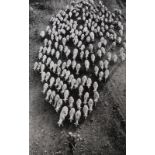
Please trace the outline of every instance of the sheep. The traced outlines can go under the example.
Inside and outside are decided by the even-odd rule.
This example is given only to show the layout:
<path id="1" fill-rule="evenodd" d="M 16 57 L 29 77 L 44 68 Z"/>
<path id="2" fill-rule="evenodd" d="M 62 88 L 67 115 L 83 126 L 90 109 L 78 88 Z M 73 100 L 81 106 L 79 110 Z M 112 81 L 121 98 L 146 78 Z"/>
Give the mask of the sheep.
<path id="1" fill-rule="evenodd" d="M 107 60 L 110 61 L 112 57 L 112 56 L 111 52 L 108 52 L 107 55 Z"/>
<path id="2" fill-rule="evenodd" d="M 38 64 L 38 62 L 35 62 L 33 68 L 34 71 L 37 70 Z"/>
<path id="3" fill-rule="evenodd" d="M 61 89 L 61 93 L 62 95 L 67 88 L 67 84 L 63 84 L 62 88 Z"/>
<path id="4" fill-rule="evenodd" d="M 52 41 L 50 39 L 48 42 L 48 46 L 51 47 L 52 43 Z"/>
<path id="5" fill-rule="evenodd" d="M 86 38 L 86 42 L 89 43 L 90 43 L 91 40 L 90 36 L 87 36 Z"/>
<path id="6" fill-rule="evenodd" d="M 69 90 L 65 90 L 64 93 L 64 99 L 63 99 L 65 103 L 68 99 L 69 94 Z"/>
<path id="7" fill-rule="evenodd" d="M 62 67 L 61 67 L 63 71 L 66 67 L 67 65 L 67 63 L 65 62 L 63 62 Z"/>
<path id="8" fill-rule="evenodd" d="M 83 41 L 85 37 L 85 35 L 83 33 L 81 36 L 81 40 Z"/>
<path id="9" fill-rule="evenodd" d="M 43 50 L 43 52 L 41 53 L 46 54 L 47 50 L 47 47 L 44 47 Z"/>
<path id="10" fill-rule="evenodd" d="M 99 48 L 97 51 L 97 55 L 100 59 L 102 56 L 102 52 Z"/>
<path id="11" fill-rule="evenodd" d="M 55 87 L 57 87 L 60 81 L 60 78 L 58 76 L 55 82 Z"/>
<path id="12" fill-rule="evenodd" d="M 62 52 L 63 50 L 63 45 L 59 45 L 59 51 Z"/>
<path id="13" fill-rule="evenodd" d="M 108 60 L 104 60 L 104 68 L 107 69 L 108 69 L 109 63 L 109 61 Z"/>
<path id="14" fill-rule="evenodd" d="M 62 41 L 63 46 L 65 46 L 67 41 L 66 38 L 63 38 Z"/>
<path id="15" fill-rule="evenodd" d="M 93 111 L 93 107 L 94 103 L 92 98 L 91 97 L 88 101 L 88 105 L 90 113 Z"/>
<path id="16" fill-rule="evenodd" d="M 47 58 L 46 54 L 45 56 L 44 54 L 42 61 L 44 64 Z"/>
<path id="17" fill-rule="evenodd" d="M 100 48 L 101 50 L 102 44 L 102 42 L 98 42 L 98 46 L 97 44 L 99 50 Z"/>
<path id="18" fill-rule="evenodd" d="M 51 89 L 48 89 L 47 93 L 46 94 L 45 100 L 48 101 L 50 98 L 52 92 Z"/>
<path id="19" fill-rule="evenodd" d="M 57 61 L 57 66 L 60 67 L 62 63 L 62 61 L 60 60 Z"/>
<path id="20" fill-rule="evenodd" d="M 101 59 L 99 62 L 99 65 L 102 71 L 104 68 L 104 63 Z"/>
<path id="21" fill-rule="evenodd" d="M 54 62 L 52 60 L 50 63 L 50 67 L 49 67 L 50 69 L 51 71 L 54 66 Z"/>
<path id="22" fill-rule="evenodd" d="M 87 60 L 86 59 L 84 63 L 85 63 L 86 72 L 87 70 L 88 72 L 88 70 L 90 66 L 90 62 Z"/>
<path id="23" fill-rule="evenodd" d="M 76 66 L 76 75 L 78 75 L 81 67 L 80 63 L 79 62 Z"/>
<path id="24" fill-rule="evenodd" d="M 72 63 L 70 59 L 68 59 L 67 62 L 66 67 L 69 68 L 71 64 Z"/>
<path id="25" fill-rule="evenodd" d="M 80 54 L 80 59 L 82 60 L 84 56 L 84 51 L 81 51 Z"/>
<path id="26" fill-rule="evenodd" d="M 58 85 L 57 90 L 59 92 L 63 85 L 63 81 L 60 81 Z"/>
<path id="27" fill-rule="evenodd" d="M 40 52 L 38 55 L 38 59 L 41 60 L 43 56 L 43 53 Z"/>
<path id="28" fill-rule="evenodd" d="M 40 34 L 41 39 L 45 38 L 45 31 L 41 31 Z"/>
<path id="29" fill-rule="evenodd" d="M 59 67 L 57 67 L 57 75 L 59 76 L 61 73 L 61 68 Z"/>
<path id="30" fill-rule="evenodd" d="M 38 53 L 42 53 L 43 51 L 43 46 L 40 46 Z"/>
<path id="31" fill-rule="evenodd" d="M 52 58 L 48 57 L 46 62 L 46 66 L 50 66 L 49 65 L 51 61 L 51 59 Z"/>
<path id="32" fill-rule="evenodd" d="M 89 93 L 87 91 L 84 95 L 84 104 L 86 104 L 89 97 Z"/>
<path id="33" fill-rule="evenodd" d="M 76 127 L 79 125 L 79 121 L 81 117 L 81 111 L 79 110 L 77 110 L 75 114 L 75 123 L 74 123 Z"/>
<path id="34" fill-rule="evenodd" d="M 57 40 L 54 44 L 55 49 L 59 48 L 58 47 L 58 43 Z"/>
<path id="35" fill-rule="evenodd" d="M 60 56 L 60 52 L 58 51 L 56 51 L 56 59 L 58 60 Z"/>
<path id="36" fill-rule="evenodd" d="M 69 54 L 70 56 L 71 51 L 69 48 L 66 53 L 66 58 L 68 58 Z"/>
<path id="37" fill-rule="evenodd" d="M 90 36 L 92 41 L 94 41 L 95 37 L 94 33 L 92 32 L 90 32 Z"/>
<path id="38" fill-rule="evenodd" d="M 103 70 L 102 72 L 101 70 L 99 73 L 99 81 L 102 81 L 104 74 Z"/>
<path id="39" fill-rule="evenodd" d="M 57 64 L 54 64 L 53 69 L 53 73 L 55 73 L 57 68 Z"/>
<path id="40" fill-rule="evenodd" d="M 76 66 L 76 61 L 74 59 L 72 62 L 72 69 L 74 70 Z"/>
<path id="41" fill-rule="evenodd" d="M 85 45 L 83 43 L 80 48 L 81 51 L 85 50 Z"/>
<path id="42" fill-rule="evenodd" d="M 49 79 L 51 75 L 51 73 L 49 72 L 46 73 L 45 81 L 47 82 Z"/>
<path id="43" fill-rule="evenodd" d="M 78 99 L 76 102 L 77 109 L 80 110 L 81 109 L 81 105 L 82 103 L 81 99 Z"/>
<path id="44" fill-rule="evenodd" d="M 63 100 L 60 98 L 57 102 L 56 106 L 55 111 L 58 113 L 63 104 Z"/>
<path id="45" fill-rule="evenodd" d="M 105 80 L 105 82 L 106 82 L 108 78 L 110 73 L 108 69 L 106 69 L 105 72 L 104 76 Z"/>
<path id="46" fill-rule="evenodd" d="M 61 111 L 60 113 L 59 120 L 57 123 L 59 127 L 64 124 L 63 123 L 63 122 L 68 114 L 68 107 L 66 106 L 64 106 Z"/>
<path id="47" fill-rule="evenodd" d="M 82 85 L 84 86 L 86 84 L 87 80 L 87 76 L 85 74 L 82 78 Z"/>
<path id="48" fill-rule="evenodd" d="M 79 88 L 79 94 L 77 94 L 81 97 L 84 90 L 83 85 L 80 85 Z"/>
<path id="49" fill-rule="evenodd" d="M 121 59 L 121 61 L 125 61 L 126 56 L 125 53 L 125 52 L 120 51 L 120 54 L 119 55 Z"/>
<path id="50" fill-rule="evenodd" d="M 46 28 L 46 31 L 47 33 L 50 28 L 49 24 Z"/>
<path id="51" fill-rule="evenodd" d="M 43 88 L 43 89 L 42 93 L 45 94 L 49 86 L 48 83 L 44 83 Z"/>
<path id="52" fill-rule="evenodd" d="M 39 71 L 41 68 L 42 63 L 40 62 L 39 62 L 37 67 L 37 71 Z"/>
<path id="53" fill-rule="evenodd" d="M 98 76 L 99 68 L 98 66 L 95 66 L 94 69 L 95 76 Z"/>
<path id="54" fill-rule="evenodd" d="M 104 47 L 101 47 L 101 51 L 103 55 L 104 54 L 105 56 L 106 52 Z"/>
<path id="55" fill-rule="evenodd" d="M 116 63 L 118 59 L 117 55 L 115 54 L 113 54 L 112 59 L 114 63 Z"/>
<path id="56" fill-rule="evenodd" d="M 67 70 L 65 69 L 63 69 L 61 75 L 59 76 L 64 77 L 66 74 Z"/>
<path id="57" fill-rule="evenodd" d="M 59 94 L 56 94 L 54 98 L 54 102 L 53 107 L 56 108 L 57 103 L 60 98 Z"/>
<path id="58" fill-rule="evenodd" d="M 98 102 L 99 98 L 99 94 L 96 90 L 94 93 L 94 103 L 95 107 L 97 102 Z"/>
<path id="59" fill-rule="evenodd" d="M 75 112 L 75 108 L 71 108 L 69 112 L 69 119 L 70 123 L 73 121 L 76 110 Z"/>
<path id="60" fill-rule="evenodd" d="M 84 105 L 83 108 L 83 112 L 85 120 L 86 119 L 88 115 L 88 110 L 89 110 L 87 105 Z"/>
<path id="61" fill-rule="evenodd" d="M 76 82 L 76 79 L 73 78 L 71 81 L 71 90 L 72 90 Z"/>
<path id="62" fill-rule="evenodd" d="M 74 99 L 71 95 L 69 98 L 69 108 L 71 109 L 73 107 L 74 101 Z"/>
<path id="63" fill-rule="evenodd" d="M 46 73 L 44 71 L 42 72 L 41 73 L 41 82 L 45 82 L 44 81 L 46 77 Z"/>
<path id="64" fill-rule="evenodd" d="M 85 52 L 85 59 L 88 59 L 89 53 L 89 51 L 87 49 Z"/>
<path id="65" fill-rule="evenodd" d="M 46 37 L 44 40 L 44 46 L 46 47 L 48 43 L 48 39 Z"/>
<path id="66" fill-rule="evenodd" d="M 88 90 L 91 86 L 92 82 L 91 78 L 88 78 L 87 81 L 86 86 L 87 84 Z"/>
<path id="67" fill-rule="evenodd" d="M 70 72 L 71 71 L 67 70 L 65 76 L 65 78 L 66 82 L 69 77 L 70 73 Z"/>
<path id="68" fill-rule="evenodd" d="M 55 53 L 55 49 L 53 49 L 55 48 L 51 49 L 51 55 L 52 57 Z"/>
<path id="69" fill-rule="evenodd" d="M 77 47 L 80 48 L 82 44 L 82 41 L 79 41 Z"/>
<path id="70" fill-rule="evenodd" d="M 49 87 L 51 88 L 53 85 L 55 81 L 55 79 L 56 78 L 52 77 L 51 76 L 50 81 Z"/>
<path id="71" fill-rule="evenodd" d="M 94 44 L 89 44 L 88 48 L 92 54 L 94 48 L 93 45 Z"/>
<path id="72" fill-rule="evenodd" d="M 73 52 L 73 60 L 75 60 L 78 54 L 78 49 L 74 49 Z"/>
<path id="73" fill-rule="evenodd" d="M 52 91 L 50 97 L 49 103 L 51 104 L 53 100 L 56 95 L 56 92 L 54 91 Z"/>

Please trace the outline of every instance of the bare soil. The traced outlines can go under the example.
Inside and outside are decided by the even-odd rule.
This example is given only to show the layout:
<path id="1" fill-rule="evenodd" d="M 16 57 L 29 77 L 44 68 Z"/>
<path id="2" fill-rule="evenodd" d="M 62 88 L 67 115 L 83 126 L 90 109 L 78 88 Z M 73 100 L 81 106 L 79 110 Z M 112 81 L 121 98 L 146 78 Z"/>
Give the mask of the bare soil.
<path id="1" fill-rule="evenodd" d="M 38 36 L 40 31 L 45 29 L 47 25 L 51 15 L 56 13 L 56 11 L 45 9 L 42 10 L 32 4 L 31 5 L 33 9 L 33 14 L 30 14 L 29 41 L 29 93 L 29 127 L 30 131 L 29 134 L 30 136 L 29 141 L 30 151 L 30 155 L 47 155 L 58 154 L 69 154 L 68 150 L 68 146 L 66 143 L 66 137 L 67 132 L 71 131 L 79 133 L 84 140 L 84 141 L 78 143 L 74 154 L 85 155 L 125 155 L 126 153 L 126 66 L 125 62 L 122 63 L 116 66 L 113 73 L 108 82 L 104 85 L 102 90 L 100 94 L 100 100 L 97 107 L 89 117 L 77 129 L 73 126 L 66 123 L 63 128 L 59 128 L 56 123 L 59 117 L 55 111 L 51 108 L 49 104 L 44 101 L 44 97 L 42 93 L 41 94 L 42 86 L 38 74 L 33 72 L 32 68 L 34 63 L 37 59 L 37 55 L 38 49 L 41 44 Z M 122 9 L 125 17 L 125 2 L 122 0 L 105 0 L 105 5 L 111 9 L 118 8 Z"/>

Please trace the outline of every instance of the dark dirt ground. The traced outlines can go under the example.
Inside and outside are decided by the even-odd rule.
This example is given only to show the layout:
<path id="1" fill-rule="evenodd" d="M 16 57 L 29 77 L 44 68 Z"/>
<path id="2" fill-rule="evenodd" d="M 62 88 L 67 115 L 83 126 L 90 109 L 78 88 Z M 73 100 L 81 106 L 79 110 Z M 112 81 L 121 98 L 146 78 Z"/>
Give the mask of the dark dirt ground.
<path id="1" fill-rule="evenodd" d="M 29 131 L 29 147 L 30 155 L 51 155 L 57 152 L 61 151 L 61 154 L 69 155 L 65 136 L 67 132 L 71 131 L 79 133 L 85 140 L 77 144 L 77 149 L 75 150 L 75 154 L 84 155 L 126 155 L 126 66 L 125 62 L 119 64 L 112 75 L 110 79 L 103 88 L 100 94 L 100 100 L 97 107 L 84 123 L 83 123 L 76 129 L 72 126 L 66 125 L 62 128 L 59 128 L 56 123 L 59 117 L 55 111 L 51 108 L 49 104 L 44 101 L 44 98 L 41 92 L 42 86 L 38 74 L 33 72 L 32 68 L 34 63 L 37 59 L 37 53 L 38 49 L 41 44 L 38 35 L 41 30 L 44 30 L 50 18 L 51 14 L 56 13 L 58 9 L 54 8 L 51 12 L 47 9 L 42 10 L 33 5 L 33 3 L 30 3 L 33 9 L 33 16 L 31 13 L 30 16 L 31 21 L 29 28 Z M 105 0 L 105 5 L 110 9 L 118 8 L 122 9 L 125 17 L 125 6 L 123 0 Z"/>

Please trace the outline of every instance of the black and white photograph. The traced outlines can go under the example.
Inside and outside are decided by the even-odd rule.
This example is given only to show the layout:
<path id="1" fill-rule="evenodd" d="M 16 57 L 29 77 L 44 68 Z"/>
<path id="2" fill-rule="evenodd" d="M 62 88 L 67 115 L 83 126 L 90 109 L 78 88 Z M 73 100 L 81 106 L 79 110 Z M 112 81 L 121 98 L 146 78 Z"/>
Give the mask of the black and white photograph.
<path id="1" fill-rule="evenodd" d="M 30 0 L 29 5 L 29 151 L 30 155 L 120 155 L 126 155 L 126 0 L 36 0 Z"/>

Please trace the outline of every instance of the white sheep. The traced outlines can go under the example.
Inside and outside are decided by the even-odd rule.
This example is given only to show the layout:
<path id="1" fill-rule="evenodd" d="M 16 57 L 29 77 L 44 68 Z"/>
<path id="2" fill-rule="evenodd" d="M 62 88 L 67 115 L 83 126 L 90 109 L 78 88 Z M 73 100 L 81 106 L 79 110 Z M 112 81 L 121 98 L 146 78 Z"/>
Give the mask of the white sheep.
<path id="1" fill-rule="evenodd" d="M 95 81 L 93 84 L 93 91 L 97 91 L 98 87 L 98 83 Z"/>
<path id="2" fill-rule="evenodd" d="M 78 54 L 78 49 L 74 49 L 73 52 L 73 60 L 75 60 Z"/>
<path id="3" fill-rule="evenodd" d="M 70 59 L 68 59 L 67 62 L 66 67 L 69 68 L 71 64 L 72 63 Z"/>
<path id="4" fill-rule="evenodd" d="M 43 54 L 46 54 L 47 50 L 47 47 L 44 47 L 43 50 Z"/>
<path id="5" fill-rule="evenodd" d="M 92 53 L 94 48 L 93 45 L 94 44 L 89 44 L 88 49 L 89 47 L 90 52 Z"/>
<path id="6" fill-rule="evenodd" d="M 43 56 L 43 53 L 39 52 L 38 57 L 39 60 L 41 60 Z"/>
<path id="7" fill-rule="evenodd" d="M 86 119 L 88 115 L 88 111 L 89 109 L 87 105 L 84 105 L 83 108 L 83 112 L 85 120 Z"/>
<path id="8" fill-rule="evenodd" d="M 50 66 L 49 65 L 51 61 L 51 59 L 52 58 L 48 57 L 46 62 L 46 66 Z"/>
<path id="9" fill-rule="evenodd" d="M 71 83 L 72 79 L 74 79 L 74 75 L 72 74 L 69 75 L 68 83 Z"/>
<path id="10" fill-rule="evenodd" d="M 53 100 L 56 95 L 56 92 L 54 91 L 52 91 L 50 97 L 49 103 L 51 104 Z"/>
<path id="11" fill-rule="evenodd" d="M 101 70 L 99 73 L 99 81 L 102 81 L 104 74 L 103 70 L 102 72 Z"/>
<path id="12" fill-rule="evenodd" d="M 76 66 L 76 73 L 78 76 L 81 66 L 79 62 Z"/>
<path id="13" fill-rule="evenodd" d="M 109 63 L 109 61 L 108 60 L 104 60 L 104 68 L 107 69 L 108 69 Z"/>
<path id="14" fill-rule="evenodd" d="M 41 31 L 40 33 L 40 37 L 43 39 L 45 36 L 45 31 Z"/>
<path id="15" fill-rule="evenodd" d="M 39 62 L 37 67 L 37 71 L 40 71 L 42 63 L 40 62 Z"/>
<path id="16" fill-rule="evenodd" d="M 47 56 L 45 55 L 44 54 L 42 61 L 44 64 L 47 59 Z"/>
<path id="17" fill-rule="evenodd" d="M 44 40 L 44 46 L 46 47 L 48 43 L 48 39 L 46 37 Z"/>
<path id="18" fill-rule="evenodd" d="M 52 70 L 54 66 L 54 62 L 52 60 L 50 63 L 50 70 Z"/>
<path id="19" fill-rule="evenodd" d="M 85 63 L 86 72 L 87 70 L 88 72 L 88 70 L 90 66 L 90 62 L 87 60 L 86 59 L 84 63 Z"/>
<path id="20" fill-rule="evenodd" d="M 89 97 L 89 93 L 87 91 L 84 95 L 84 104 L 86 104 Z"/>
<path id="21" fill-rule="evenodd" d="M 81 84 L 79 87 L 79 96 L 81 97 L 84 90 L 83 86 Z"/>
<path id="22" fill-rule="evenodd" d="M 99 98 L 99 94 L 96 90 L 94 93 L 94 103 L 95 107 L 97 102 L 98 102 Z"/>
<path id="23" fill-rule="evenodd" d="M 113 54 L 112 59 L 114 63 L 116 63 L 118 59 L 117 55 L 115 54 Z"/>
<path id="24" fill-rule="evenodd" d="M 104 63 L 101 59 L 99 62 L 99 65 L 102 71 L 104 68 Z"/>
<path id="25" fill-rule="evenodd" d="M 74 99 L 71 95 L 69 98 L 69 107 L 70 109 L 75 105 L 73 105 L 74 103 Z"/>
<path id="26" fill-rule="evenodd" d="M 49 24 L 46 28 L 46 31 L 47 33 L 50 28 Z"/>
<path id="27" fill-rule="evenodd" d="M 111 60 L 112 56 L 111 52 L 107 52 L 107 60 L 110 61 Z"/>
<path id="28" fill-rule="evenodd" d="M 82 85 L 84 86 L 85 85 L 87 80 L 87 76 L 85 74 L 82 78 Z"/>
<path id="29" fill-rule="evenodd" d="M 61 79 L 58 77 L 57 78 L 55 82 L 55 87 L 57 87 Z"/>
<path id="30" fill-rule="evenodd" d="M 38 64 L 38 62 L 35 62 L 33 68 L 34 71 L 37 70 Z"/>
<path id="31" fill-rule="evenodd" d="M 90 98 L 88 101 L 88 103 L 90 114 L 93 110 L 93 106 L 94 104 L 93 99 Z"/>
<path id="32" fill-rule="evenodd" d="M 73 121 L 76 110 L 75 112 L 75 108 L 71 108 L 69 112 L 69 117 L 70 123 Z"/>
<path id="33" fill-rule="evenodd" d="M 80 54 L 80 59 L 82 60 L 84 56 L 84 51 L 81 51 Z"/>
<path id="34" fill-rule="evenodd" d="M 81 109 L 81 105 L 82 103 L 81 99 L 78 99 L 76 102 L 77 109 L 80 110 Z"/>
<path id="35" fill-rule="evenodd" d="M 90 77 L 89 79 L 88 77 L 87 82 L 86 84 L 88 88 L 90 88 L 92 83 L 92 81 Z"/>
<path id="36" fill-rule="evenodd" d="M 55 48 L 51 49 L 51 55 L 52 57 L 55 53 L 55 49 L 53 49 Z"/>
<path id="37" fill-rule="evenodd" d="M 67 84 L 63 84 L 61 91 L 61 93 L 62 95 L 67 88 Z"/>
<path id="38" fill-rule="evenodd" d="M 53 107 L 56 108 L 57 103 L 60 98 L 59 94 L 56 94 L 54 98 L 54 102 Z"/>
<path id="39" fill-rule="evenodd" d="M 94 33 L 92 32 L 90 32 L 90 36 L 92 41 L 94 41 L 95 37 Z"/>
<path id="40" fill-rule="evenodd" d="M 64 99 L 63 99 L 65 103 L 68 99 L 69 95 L 69 90 L 65 90 L 64 93 Z"/>
<path id="41" fill-rule="evenodd" d="M 61 68 L 59 67 L 57 67 L 57 73 L 55 73 L 59 76 L 61 73 Z"/>
<path id="42" fill-rule="evenodd" d="M 76 79 L 73 78 L 71 81 L 71 88 L 70 86 L 71 90 L 73 89 L 76 82 Z"/>
<path id="43" fill-rule="evenodd" d="M 67 70 L 65 69 L 63 69 L 61 75 L 59 76 L 64 77 L 66 74 Z"/>
<path id="44" fill-rule="evenodd" d="M 57 123 L 59 127 L 64 124 L 63 123 L 63 122 L 68 114 L 68 107 L 66 106 L 64 106 L 61 111 L 60 113 L 59 120 Z"/>
<path id="45" fill-rule="evenodd" d="M 89 54 L 89 50 L 86 50 L 85 53 L 85 59 L 88 59 Z"/>
<path id="46" fill-rule="evenodd" d="M 100 59 L 102 56 L 102 52 L 99 48 L 97 51 L 97 55 Z"/>
<path id="47" fill-rule="evenodd" d="M 82 41 L 79 41 L 77 47 L 80 48 L 82 44 Z"/>
<path id="48" fill-rule="evenodd" d="M 57 68 L 57 64 L 54 64 L 53 69 L 53 73 L 55 73 Z"/>
<path id="49" fill-rule="evenodd" d="M 61 67 L 63 71 L 66 67 L 67 65 L 67 63 L 65 62 L 63 62 L 62 67 Z"/>
<path id="50" fill-rule="evenodd" d="M 94 65 L 95 59 L 95 55 L 93 54 L 91 54 L 91 60 Z"/>
<path id="51" fill-rule="evenodd" d="M 75 117 L 75 123 L 74 123 L 76 127 L 79 125 L 79 121 L 81 117 L 81 111 L 79 109 L 77 112 L 76 110 Z"/>
<path id="52" fill-rule="evenodd" d="M 58 60 L 60 56 L 60 52 L 58 51 L 56 51 L 56 59 Z"/>
<path id="53" fill-rule="evenodd" d="M 49 79 L 51 75 L 51 73 L 49 72 L 46 73 L 45 81 L 47 82 Z"/>
<path id="54" fill-rule="evenodd" d="M 103 47 L 101 47 L 101 51 L 104 56 L 106 53 L 105 48 Z"/>
<path id="55" fill-rule="evenodd" d="M 44 83 L 43 88 L 43 89 L 42 93 L 45 94 L 49 86 L 48 87 L 48 83 Z"/>
<path id="56" fill-rule="evenodd" d="M 68 79 L 70 75 L 70 72 L 71 71 L 67 70 L 65 75 L 65 79 L 67 82 L 67 78 Z"/>
<path id="57" fill-rule="evenodd" d="M 76 66 L 76 61 L 74 59 L 72 62 L 72 69 L 74 70 Z"/>
<path id="58" fill-rule="evenodd" d="M 43 46 L 40 46 L 38 53 L 42 53 L 43 51 Z"/>
<path id="59" fill-rule="evenodd" d="M 80 50 L 83 51 L 85 50 L 85 46 L 86 45 L 82 44 Z"/>
<path id="60" fill-rule="evenodd" d="M 108 69 L 106 69 L 105 72 L 104 76 L 105 80 L 106 82 L 108 78 L 110 73 Z"/>
<path id="61" fill-rule="evenodd" d="M 60 60 L 57 61 L 57 66 L 60 67 L 62 63 L 62 61 Z"/>
<path id="62" fill-rule="evenodd" d="M 59 92 L 63 85 L 63 81 L 60 81 L 58 84 L 57 91 Z"/>
<path id="63" fill-rule="evenodd" d="M 71 51 L 69 48 L 66 53 L 66 58 L 68 58 L 69 54 L 70 56 Z"/>
<path id="64" fill-rule="evenodd" d="M 99 68 L 100 67 L 96 66 L 94 68 L 95 75 L 98 76 Z"/>
<path id="65" fill-rule="evenodd" d="M 46 77 L 46 73 L 44 71 L 42 72 L 41 73 L 41 82 L 45 82 L 44 81 Z"/>
<path id="66" fill-rule="evenodd" d="M 50 97 L 52 92 L 51 89 L 48 89 L 47 93 L 46 94 L 45 100 L 48 101 L 49 101 Z"/>
<path id="67" fill-rule="evenodd" d="M 49 87 L 52 87 L 55 81 L 55 79 L 56 78 L 52 77 L 51 76 L 50 81 Z"/>
<path id="68" fill-rule="evenodd" d="M 54 45 L 55 49 L 59 48 L 58 47 L 58 42 L 55 42 Z"/>
<path id="69" fill-rule="evenodd" d="M 63 104 L 63 100 L 60 98 L 57 103 L 56 106 L 55 111 L 58 113 Z"/>

